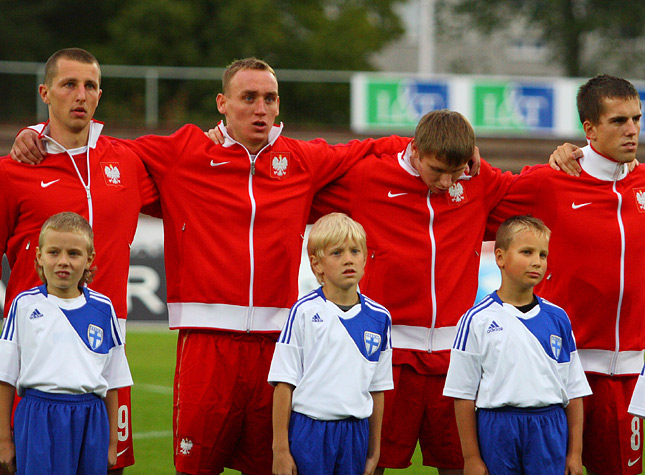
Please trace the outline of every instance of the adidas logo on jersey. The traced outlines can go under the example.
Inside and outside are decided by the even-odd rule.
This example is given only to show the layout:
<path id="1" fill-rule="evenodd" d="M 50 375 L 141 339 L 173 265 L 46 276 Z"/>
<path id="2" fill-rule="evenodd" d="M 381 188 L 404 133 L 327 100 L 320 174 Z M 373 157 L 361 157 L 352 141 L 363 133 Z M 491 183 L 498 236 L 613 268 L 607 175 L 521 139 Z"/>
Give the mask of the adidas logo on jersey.
<path id="1" fill-rule="evenodd" d="M 319 323 L 323 322 L 322 318 L 316 313 L 312 318 L 312 320 L 311 321 L 315 323 Z"/>
<path id="2" fill-rule="evenodd" d="M 487 330 L 487 333 L 489 333 L 503 330 L 503 327 L 499 326 L 494 320 L 489 326 Z"/>
<path id="3" fill-rule="evenodd" d="M 33 319 L 40 318 L 44 316 L 38 309 L 35 309 L 31 314 L 29 317 L 29 319 Z"/>

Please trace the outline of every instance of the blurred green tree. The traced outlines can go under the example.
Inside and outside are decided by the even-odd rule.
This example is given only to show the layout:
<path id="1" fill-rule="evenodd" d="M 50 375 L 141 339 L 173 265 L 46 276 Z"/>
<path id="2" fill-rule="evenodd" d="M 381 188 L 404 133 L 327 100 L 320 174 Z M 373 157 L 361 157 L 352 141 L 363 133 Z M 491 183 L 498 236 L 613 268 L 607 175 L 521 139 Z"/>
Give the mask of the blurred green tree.
<path id="1" fill-rule="evenodd" d="M 609 56 L 612 60 L 611 66 L 622 71 L 621 75 L 642 73 L 642 65 L 634 69 L 635 61 L 645 61 L 642 44 L 645 36 L 645 1 L 626 2 L 621 0 L 438 0 L 439 8 L 446 8 L 463 19 L 462 28 L 475 28 L 485 34 L 490 34 L 519 19 L 529 25 L 534 25 L 541 29 L 545 43 L 549 45 L 554 60 L 559 62 L 568 76 L 589 76 L 607 69 Z M 626 71 L 624 66 L 632 66 Z"/>
<path id="2" fill-rule="evenodd" d="M 227 0 L 113 0 L 78 2 L 67 0 L 22 0 L 0 0 L 0 26 L 3 32 L 3 41 L 0 45 L 0 60 L 43 61 L 56 49 L 72 46 L 84 47 L 94 53 L 102 64 L 113 64 L 224 67 L 235 59 L 252 56 L 267 60 L 274 68 L 306 69 L 371 70 L 370 56 L 404 33 L 394 6 L 404 0 Z M 291 84 L 281 82 L 281 118 L 290 122 L 348 125 L 349 121 L 349 86 L 309 83 Z M 190 121 L 212 125 L 217 112 L 214 98 L 222 85 L 217 81 L 161 81 L 159 88 L 162 122 L 170 125 Z M 98 111 L 99 117 L 127 123 L 141 121 L 143 117 L 143 80 L 104 78 L 102 104 Z"/>

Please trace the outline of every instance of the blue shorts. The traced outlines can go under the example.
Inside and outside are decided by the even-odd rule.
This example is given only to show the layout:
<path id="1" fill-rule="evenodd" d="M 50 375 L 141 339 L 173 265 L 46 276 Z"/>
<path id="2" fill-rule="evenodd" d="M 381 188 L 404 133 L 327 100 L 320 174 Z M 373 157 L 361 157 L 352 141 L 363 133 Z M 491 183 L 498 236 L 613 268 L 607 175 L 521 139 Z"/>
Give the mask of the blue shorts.
<path id="1" fill-rule="evenodd" d="M 542 408 L 519 408 L 507 407 L 496 409 L 477 409 L 477 420 L 478 440 L 482 458 L 488 469 L 489 473 L 498 475 L 521 474 L 561 475 L 565 473 L 568 436 L 568 426 L 564 409 L 557 404 Z"/>
<path id="2" fill-rule="evenodd" d="M 17 470 L 17 474 L 72 474 L 77 473 L 96 474 L 107 473 L 109 438 L 109 426 L 107 412 L 104 400 L 95 394 L 54 394 L 28 389 L 16 408 L 14 419 L 14 432 Z"/>
<path id="3" fill-rule="evenodd" d="M 289 427 L 289 440 L 291 454 L 296 464 L 299 475 L 363 475 L 367 454 L 369 435 L 369 419 L 359 419 L 353 418 L 331 421 L 316 420 L 296 412 L 292 412 Z"/>

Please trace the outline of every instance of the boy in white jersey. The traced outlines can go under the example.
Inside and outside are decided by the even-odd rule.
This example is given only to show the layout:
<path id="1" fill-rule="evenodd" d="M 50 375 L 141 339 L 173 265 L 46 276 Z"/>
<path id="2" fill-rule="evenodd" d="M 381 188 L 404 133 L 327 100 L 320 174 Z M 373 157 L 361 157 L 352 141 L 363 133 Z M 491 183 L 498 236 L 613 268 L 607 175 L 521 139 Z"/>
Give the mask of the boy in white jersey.
<path id="1" fill-rule="evenodd" d="M 107 473 L 108 468 L 117 462 L 117 388 L 133 385 L 126 358 L 119 324 L 110 300 L 84 286 L 92 281 L 94 270 L 91 266 L 94 257 L 93 232 L 87 221 L 76 213 L 64 212 L 50 217 L 42 226 L 36 256 L 36 266 L 43 285 L 21 293 L 13 301 L 0 338 L 0 463 L 10 471 L 20 474 L 65 473 Z M 11 431 L 11 414 L 15 389 L 22 398 L 15 411 L 13 437 Z"/>
<path id="2" fill-rule="evenodd" d="M 546 270 L 550 231 L 541 220 L 528 216 L 517 216 L 508 219 L 500 226 L 496 236 L 495 257 L 502 274 L 501 287 L 480 302 L 460 318 L 443 395 L 455 398 L 455 410 L 465 464 L 464 474 L 582 474 L 582 397 L 591 393 L 577 353 L 569 319 L 562 309 L 534 295 L 533 289 L 543 278 Z"/>
<path id="3" fill-rule="evenodd" d="M 386 309 L 358 292 L 357 285 L 363 275 L 366 261 L 366 234 L 361 225 L 343 213 L 330 213 L 317 221 L 311 229 L 308 246 L 311 268 L 322 286 L 300 299 L 292 308 L 277 343 L 268 378 L 275 387 L 273 409 L 273 474 L 313 474 L 372 474 L 376 468 L 380 451 L 380 438 L 384 399 L 383 391 L 393 388 L 392 374 L 391 317 Z"/>

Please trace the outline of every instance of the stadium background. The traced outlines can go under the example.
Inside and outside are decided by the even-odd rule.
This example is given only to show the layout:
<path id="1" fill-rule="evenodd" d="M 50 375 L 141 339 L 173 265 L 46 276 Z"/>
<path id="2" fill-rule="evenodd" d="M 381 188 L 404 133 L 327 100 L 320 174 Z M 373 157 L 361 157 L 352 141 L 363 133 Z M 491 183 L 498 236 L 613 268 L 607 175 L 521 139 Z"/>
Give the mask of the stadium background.
<path id="1" fill-rule="evenodd" d="M 161 222 L 143 216 L 132 249 L 129 295 L 128 355 L 135 382 L 133 389 L 133 426 L 137 464 L 127 470 L 127 474 L 173 474 L 171 426 L 172 384 L 176 333 L 167 329 L 165 273 L 163 266 L 163 242 Z M 219 90 L 218 78 L 222 74 L 199 70 L 208 76 L 192 82 L 183 96 L 164 102 L 170 95 L 167 90 L 177 83 L 189 82 L 183 76 L 164 79 L 152 89 L 159 88 L 158 121 L 163 127 L 151 127 L 157 120 L 148 121 L 148 102 L 141 99 L 131 99 L 126 109 L 116 107 L 112 100 L 144 87 L 148 87 L 148 70 L 139 69 L 137 79 L 121 79 L 109 74 L 109 64 L 104 55 L 98 55 L 104 69 L 103 89 L 106 93 L 98 110 L 97 119 L 106 121 L 105 134 L 130 139 L 147 133 L 170 134 L 185 121 L 194 121 L 204 128 L 215 125 L 220 116 L 213 117 L 215 91 Z M 360 133 L 338 125 L 345 120 L 345 115 L 323 107 L 331 88 L 349 97 L 349 88 L 343 84 L 290 84 L 289 78 L 294 77 L 294 69 L 287 73 L 278 69 L 286 135 L 304 140 L 321 137 L 332 143 L 341 143 L 352 139 L 396 132 L 410 136 L 410 127 L 404 130 L 385 124 L 370 132 Z M 545 162 L 556 146 L 565 141 L 584 145 L 580 132 L 575 132 L 572 93 L 564 100 L 556 93 L 551 98 L 552 108 L 567 102 L 568 114 L 564 133 L 546 133 L 540 117 L 536 127 L 523 127 L 522 119 L 503 130 L 482 130 L 480 116 L 466 114 L 475 126 L 482 157 L 503 170 L 519 172 L 522 166 Z M 475 69 L 456 68 L 464 73 L 555 75 L 563 73 L 553 61 L 536 61 L 543 46 L 530 44 L 534 31 L 520 26 L 519 35 L 523 42 L 514 46 L 520 59 L 511 70 L 499 71 L 496 67 L 509 65 L 509 58 L 496 43 L 463 37 L 457 42 L 449 38 L 449 49 L 437 48 L 435 73 L 449 73 L 448 60 L 459 45 L 470 54 L 461 62 Z M 44 109 L 33 92 L 35 81 L 17 75 L 8 80 L 4 77 L 3 90 L 12 92 L 0 103 L 4 123 L 0 124 L 0 154 L 7 154 L 16 132 L 26 124 L 41 119 Z M 512 115 L 518 102 L 510 103 L 511 99 L 536 98 L 535 77 L 523 79 L 531 84 L 513 86 L 521 78 L 479 77 L 478 81 L 493 94 L 505 95 L 500 100 L 511 107 L 499 107 Z M 437 82 L 464 81 L 464 77 L 436 77 L 398 74 L 385 88 L 396 88 L 392 81 L 405 82 L 419 94 L 437 92 Z M 490 244 L 483 248 L 478 298 L 496 287 L 500 275 L 490 254 Z M 399 50 L 391 54 L 378 54 L 379 62 L 395 71 L 416 71 L 414 65 L 406 69 L 401 62 L 417 54 Z M 421 467 L 420 456 L 416 454 L 411 468 L 405 471 L 387 471 L 406 475 L 435 474 L 436 470 Z M 319 67 L 319 61 L 298 56 L 297 64 L 269 60 L 272 64 L 284 67 Z M 189 118 L 177 111 L 178 103 L 190 111 L 196 102 L 206 106 L 207 112 Z M 325 126 L 312 127 L 308 115 L 317 112 L 316 118 L 333 118 L 333 129 Z M 303 291 L 315 284 L 305 261 L 301 281 Z M 4 284 L 10 271 L 4 259 L 0 289 L 0 306 L 4 301 Z M 142 59 L 140 52 L 131 57 L 130 64 L 156 64 Z M 17 56 L 22 60 L 43 60 L 42 54 L 34 51 L 29 58 L 23 53 Z M 304 71 L 300 76 L 326 77 L 322 72 Z M 616 62 L 622 68 L 616 74 L 638 76 Z M 130 126 L 114 127 L 116 117 Z M 324 101 L 312 95 L 313 89 L 323 93 Z M 54 50 L 49 42 L 38 40 L 50 52 Z M 460 110 L 455 104 L 447 102 L 442 107 Z M 59 23 L 54 21 L 57 37 L 61 35 Z M 551 82 L 557 85 L 563 81 L 552 75 Z M 179 59 L 170 58 L 166 64 L 174 65 Z M 339 68 L 338 60 L 330 60 L 332 67 Z M 145 121 L 149 127 L 131 126 Z M 253 49 L 253 53 L 267 59 L 265 55 Z M 227 60 L 210 63 L 223 66 Z M 555 119 L 548 127 L 558 128 Z M 428 106 L 428 99 L 416 105 Z M 407 122 L 415 122 L 418 116 L 412 116 Z M 639 63 L 630 55 L 630 64 Z M 505 124 L 507 117 L 497 116 Z M 9 70 L 17 65 L 6 63 Z M 618 47 L 610 56 L 616 57 Z M 30 115 L 14 116 L 26 112 Z"/>

